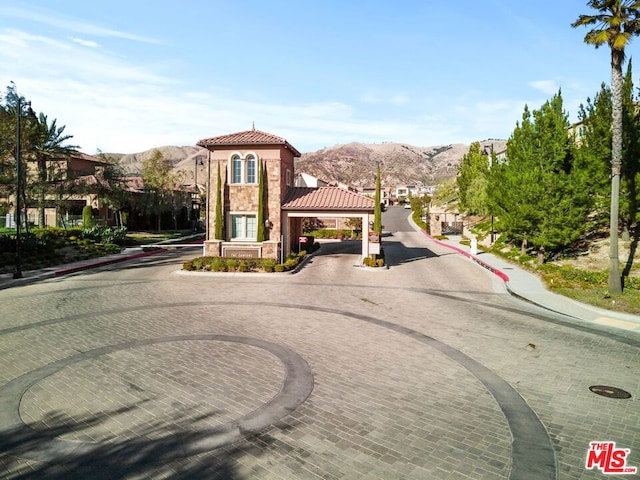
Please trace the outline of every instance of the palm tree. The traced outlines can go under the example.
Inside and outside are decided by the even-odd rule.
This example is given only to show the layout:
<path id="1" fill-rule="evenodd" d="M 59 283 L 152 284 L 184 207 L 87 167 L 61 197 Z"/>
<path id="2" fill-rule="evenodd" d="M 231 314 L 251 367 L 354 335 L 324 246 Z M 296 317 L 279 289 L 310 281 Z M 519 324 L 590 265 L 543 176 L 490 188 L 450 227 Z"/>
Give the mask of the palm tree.
<path id="1" fill-rule="evenodd" d="M 618 250 L 618 230 L 620 177 L 622 160 L 622 106 L 623 82 L 622 67 L 625 57 L 625 48 L 630 42 L 634 36 L 640 34 L 640 1 L 632 0 L 589 0 L 586 5 L 600 12 L 594 15 L 582 15 L 573 23 L 571 27 L 588 26 L 595 26 L 592 30 L 588 31 L 584 38 L 585 43 L 598 47 L 607 44 L 611 51 L 612 83 L 612 156 L 611 160 L 612 170 L 610 224 L 610 244 L 608 289 L 610 293 L 617 294 L 622 292 Z"/>
<path id="2" fill-rule="evenodd" d="M 66 145 L 64 144 L 74 136 L 64 134 L 65 126 L 58 127 L 56 118 L 49 124 L 48 118 L 45 114 L 40 113 L 30 136 L 30 148 L 37 163 L 37 181 L 36 186 L 38 210 L 38 222 L 41 227 L 45 227 L 45 198 L 51 178 L 48 172 L 48 163 L 52 160 L 66 160 L 67 157 L 76 151 L 77 146 Z"/>

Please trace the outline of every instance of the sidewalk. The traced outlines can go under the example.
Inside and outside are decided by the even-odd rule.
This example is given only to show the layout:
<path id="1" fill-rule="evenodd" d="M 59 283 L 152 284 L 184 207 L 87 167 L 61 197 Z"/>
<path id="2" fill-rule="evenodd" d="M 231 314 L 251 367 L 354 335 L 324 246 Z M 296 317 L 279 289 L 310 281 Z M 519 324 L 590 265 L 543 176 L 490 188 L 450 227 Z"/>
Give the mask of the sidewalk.
<path id="1" fill-rule="evenodd" d="M 420 232 L 436 244 L 455 250 L 481 266 L 491 271 L 497 276 L 504 281 L 507 291 L 512 295 L 548 310 L 591 323 L 640 333 L 640 316 L 606 310 L 578 302 L 550 291 L 546 288 L 540 278 L 533 274 L 490 253 L 480 251 L 472 256 L 470 247 L 460 244 L 462 236 L 449 236 L 447 241 L 439 241 L 432 237 L 418 226 L 409 215 L 408 221 L 414 230 Z"/>
<path id="2" fill-rule="evenodd" d="M 472 255 L 470 247 L 460 244 L 462 237 L 452 236 L 446 241 L 439 241 L 423 232 L 430 240 L 442 246 L 456 250 L 479 265 L 491 271 L 504 281 L 507 291 L 512 295 L 551 311 L 596 324 L 640 333 L 640 316 L 606 310 L 578 302 L 550 291 L 545 286 L 539 277 L 490 253 L 479 251 L 476 255 Z"/>
<path id="3" fill-rule="evenodd" d="M 12 273 L 0 274 L 0 290 L 13 287 L 27 285 L 39 281 L 73 273 L 89 269 L 126 261 L 132 260 L 166 252 L 168 248 L 175 248 L 178 242 L 188 242 L 193 239 L 193 236 L 181 237 L 183 238 L 163 241 L 148 246 L 158 247 L 157 249 L 145 251 L 142 246 L 125 248 L 119 253 L 71 263 L 49 267 L 44 269 L 23 271 L 21 279 L 14 279 Z M 200 244 L 193 243 L 193 247 L 200 246 Z"/>

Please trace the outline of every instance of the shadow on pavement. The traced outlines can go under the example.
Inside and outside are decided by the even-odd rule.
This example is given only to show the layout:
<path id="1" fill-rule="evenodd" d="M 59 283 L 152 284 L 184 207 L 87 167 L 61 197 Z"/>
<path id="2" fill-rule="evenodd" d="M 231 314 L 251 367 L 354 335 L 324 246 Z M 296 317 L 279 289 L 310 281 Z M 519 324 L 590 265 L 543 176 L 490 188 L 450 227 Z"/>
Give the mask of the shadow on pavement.
<path id="1" fill-rule="evenodd" d="M 170 480 L 185 479 L 239 479 L 232 458 L 242 452 L 236 447 L 207 451 L 198 446 L 211 432 L 207 429 L 199 429 L 195 424 L 206 419 L 207 416 L 195 417 L 183 414 L 171 419 L 172 424 L 179 423 L 179 433 L 160 420 L 145 426 L 141 431 L 136 431 L 137 437 L 132 439 L 111 440 L 99 443 L 70 441 L 66 442 L 60 438 L 65 435 L 82 435 L 82 431 L 94 428 L 115 416 L 135 410 L 139 406 L 130 406 L 122 409 L 77 417 L 70 421 L 68 416 L 60 412 L 48 412 L 44 419 L 43 429 L 35 429 L 23 424 L 0 432 L 0 464 L 4 470 L 2 479 L 59 480 L 73 478 L 85 478 L 95 480 L 109 480 L 129 478 L 148 478 L 158 475 Z M 254 444 L 251 448 L 253 453 L 260 453 L 260 447 Z M 268 442 L 262 442 L 262 450 L 269 447 Z"/>
<path id="2" fill-rule="evenodd" d="M 421 247 L 407 247 L 400 241 L 388 240 L 387 238 L 383 243 L 386 264 L 391 267 L 420 260 L 432 258 L 437 258 L 439 255 L 427 248 Z"/>

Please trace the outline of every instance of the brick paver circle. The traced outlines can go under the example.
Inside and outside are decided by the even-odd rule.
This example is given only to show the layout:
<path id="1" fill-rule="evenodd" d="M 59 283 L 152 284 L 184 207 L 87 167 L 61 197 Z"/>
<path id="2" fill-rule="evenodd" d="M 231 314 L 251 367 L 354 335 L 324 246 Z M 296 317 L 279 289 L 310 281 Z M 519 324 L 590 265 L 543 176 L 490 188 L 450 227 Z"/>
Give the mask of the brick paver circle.
<path id="1" fill-rule="evenodd" d="M 313 390 L 313 377 L 307 362 L 292 349 L 259 339 L 219 335 L 186 335 L 134 341 L 90 350 L 49 364 L 16 378 L 0 389 L 0 400 L 13 407 L 0 414 L 0 429 L 9 429 L 27 425 L 41 436 L 41 448 L 24 454 L 24 458 L 47 462 L 51 454 L 70 453 L 94 448 L 94 443 L 171 436 L 184 430 L 184 424 L 191 425 L 201 438 L 184 449 L 184 455 L 215 449 L 260 431 L 278 420 L 301 404 Z M 87 408 L 89 398 L 100 394 L 109 402 L 103 412 L 94 412 Z M 48 427 L 54 421 L 68 430 L 64 436 L 53 437 Z M 73 396 L 51 387 L 61 381 L 73 388 Z M 52 419 L 42 412 L 57 411 L 60 418 Z M 188 350 L 183 349 L 185 341 L 190 343 Z M 167 388 L 167 382 L 174 382 L 173 388 Z M 209 414 L 213 406 L 217 415 Z M 92 429 L 91 422 L 101 425 Z M 146 408 L 150 401 L 154 408 Z"/>

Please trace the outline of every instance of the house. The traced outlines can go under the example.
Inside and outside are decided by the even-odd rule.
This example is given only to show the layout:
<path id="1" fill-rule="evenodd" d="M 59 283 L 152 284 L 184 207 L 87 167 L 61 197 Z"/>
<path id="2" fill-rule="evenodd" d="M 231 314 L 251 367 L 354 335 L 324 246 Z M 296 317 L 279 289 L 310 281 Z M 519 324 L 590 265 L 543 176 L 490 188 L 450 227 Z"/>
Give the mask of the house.
<path id="1" fill-rule="evenodd" d="M 396 187 L 395 192 L 395 197 L 398 202 L 402 203 L 408 201 L 409 197 L 415 195 L 417 191 L 417 187 L 414 185 L 408 185 L 404 186 Z"/>
<path id="2" fill-rule="evenodd" d="M 360 217 L 367 226 L 374 210 L 373 201 L 356 193 L 330 186 L 295 186 L 294 160 L 302 155 L 286 139 L 254 129 L 246 131 L 202 139 L 196 145 L 208 149 L 208 169 L 209 175 L 206 210 L 206 237 L 203 248 L 204 255 L 232 257 L 253 257 L 281 259 L 297 248 L 304 218 L 347 218 Z M 259 221 L 264 223 L 264 238 L 258 239 Z M 369 253 L 368 239 L 363 239 L 363 257 Z M 262 169 L 264 173 L 262 181 L 259 174 Z M 261 190 L 264 198 L 258 198 Z"/>
<path id="3" fill-rule="evenodd" d="M 65 156 L 49 158 L 46 163 L 47 189 L 44 199 L 44 225 L 40 225 L 40 215 L 39 208 L 35 206 L 35 199 L 29 201 L 27 211 L 27 221 L 31 224 L 37 226 L 66 226 L 76 224 L 81 217 L 84 206 L 89 205 L 105 218 L 114 214 L 105 206 L 99 204 L 98 195 L 101 173 L 108 164 L 105 160 L 80 152 L 75 151 Z M 38 177 L 38 167 L 36 161 L 28 159 L 27 163 L 27 177 L 33 179 Z"/>

